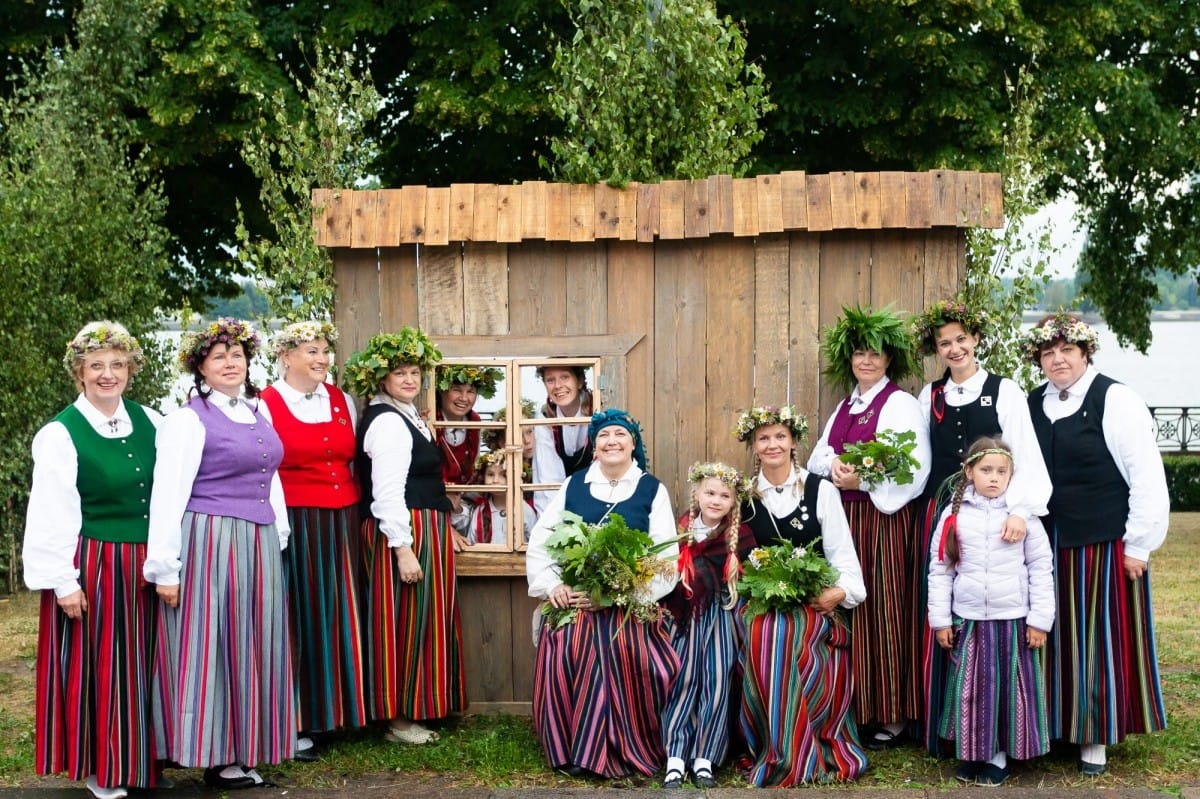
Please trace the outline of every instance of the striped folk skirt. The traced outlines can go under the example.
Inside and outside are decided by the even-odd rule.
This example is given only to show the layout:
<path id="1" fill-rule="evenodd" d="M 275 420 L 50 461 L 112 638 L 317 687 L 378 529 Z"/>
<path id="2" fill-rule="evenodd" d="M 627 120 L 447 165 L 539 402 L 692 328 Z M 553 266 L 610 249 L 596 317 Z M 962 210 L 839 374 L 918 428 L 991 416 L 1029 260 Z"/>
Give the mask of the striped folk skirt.
<path id="1" fill-rule="evenodd" d="M 930 550 L 933 536 L 940 535 L 940 530 L 933 530 L 946 503 L 939 504 L 936 499 L 929 499 L 924 512 L 923 536 L 919 544 L 920 565 L 914 568 L 914 573 L 920 575 L 917 586 L 918 608 L 922 611 L 916 628 L 920 633 L 920 649 L 922 664 L 919 673 L 918 689 L 922 705 L 920 733 L 924 746 L 930 754 L 937 755 L 943 753 L 939 730 L 950 667 L 950 653 L 938 645 L 933 629 L 929 627 L 927 614 L 928 600 L 928 574 L 930 566 Z"/>
<path id="2" fill-rule="evenodd" d="M 964 761 L 988 761 L 1001 751 L 1016 759 L 1025 760 L 1047 753 L 1049 745 L 1045 683 L 1041 650 L 1030 649 L 1026 644 L 1026 620 L 963 620 L 955 618 L 956 638 L 950 661 L 949 678 L 939 732 L 942 737 L 955 742 L 955 757 Z"/>
<path id="3" fill-rule="evenodd" d="M 691 617 L 688 624 L 677 626 L 671 641 L 680 661 L 679 673 L 672 684 L 662 715 L 663 738 L 666 754 L 689 762 L 699 756 L 719 766 L 728 754 L 732 682 L 740 647 L 734 612 L 721 607 L 721 599 L 717 598 L 700 615 Z"/>
<path id="4" fill-rule="evenodd" d="M 81 620 L 71 620 L 60 610 L 53 590 L 42 591 L 37 651 L 35 759 L 37 774 L 65 773 L 76 781 L 94 775 L 101 787 L 125 786 L 149 788 L 155 785 L 157 755 L 149 698 L 157 600 L 154 588 L 141 577 L 146 544 L 117 543 L 81 538 L 78 553 L 79 579 L 88 607 Z"/>
<path id="5" fill-rule="evenodd" d="M 848 628 L 839 621 L 833 621 L 806 606 L 787 613 L 773 612 L 743 617 L 745 636 L 742 655 L 743 687 L 740 722 L 753 762 L 744 775 L 751 784 L 760 787 L 856 780 L 867 768 L 867 756 L 860 744 L 852 710 L 854 683 Z"/>
<path id="6" fill-rule="evenodd" d="M 642 622 L 614 609 L 580 613 L 577 621 L 554 630 L 547 624 L 541 631 L 536 655 L 532 706 L 535 731 L 551 768 L 577 766 L 609 779 L 639 773 L 652 776 L 665 765 L 660 717 L 680 664 L 670 640 L 669 621 Z"/>
<path id="7" fill-rule="evenodd" d="M 160 622 L 154 681 L 154 700 L 159 746 L 163 756 L 185 767 L 206 767 L 238 763 L 250 767 L 260 763 L 277 763 L 293 757 L 296 732 L 284 578 L 276 525 L 258 525 L 244 520 L 187 511 L 182 523 L 180 599 L 176 609 L 159 602 Z"/>
<path id="8" fill-rule="evenodd" d="M 850 612 L 852 662 L 855 673 L 855 715 L 860 725 L 884 724 L 919 719 L 923 711 L 920 687 L 923 683 L 921 633 L 925 608 L 919 606 L 918 578 L 921 573 L 917 552 L 921 539 L 912 503 L 890 515 L 881 512 L 868 500 L 844 503 L 853 541 L 860 561 L 867 594 L 866 599 Z"/>
<path id="9" fill-rule="evenodd" d="M 362 574 L 361 540 L 357 507 L 353 505 L 343 508 L 287 508 L 292 532 L 283 560 L 287 579 L 292 648 L 297 698 L 297 722 L 300 730 L 317 732 L 364 726 L 367 722 L 362 589 L 366 582 Z"/>
<path id="10" fill-rule="evenodd" d="M 369 713 L 372 720 L 389 720 L 401 717 L 417 721 L 440 718 L 465 709 L 467 704 L 463 660 L 463 650 L 454 553 L 447 513 L 428 509 L 412 510 L 413 550 L 424 574 L 421 583 L 403 584 L 392 552 L 372 517 L 362 521 L 363 567 L 368 580 L 366 592 L 366 673 Z"/>
<path id="11" fill-rule="evenodd" d="M 1167 727 L 1154 639 L 1149 570 L 1140 580 L 1130 581 L 1123 572 L 1124 544 L 1120 540 L 1058 551 L 1056 557 L 1057 610 L 1054 629 L 1049 637 L 1047 668 L 1049 682 L 1051 738 L 1081 744 L 1117 744 L 1130 734 L 1153 732 Z"/>

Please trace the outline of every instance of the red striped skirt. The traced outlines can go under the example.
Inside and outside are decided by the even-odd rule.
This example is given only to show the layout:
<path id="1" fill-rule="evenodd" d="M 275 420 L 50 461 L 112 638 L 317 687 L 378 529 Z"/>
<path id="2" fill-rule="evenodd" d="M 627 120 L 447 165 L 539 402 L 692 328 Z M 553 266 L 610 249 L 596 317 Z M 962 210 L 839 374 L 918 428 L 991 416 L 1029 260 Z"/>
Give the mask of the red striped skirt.
<path id="1" fill-rule="evenodd" d="M 544 626 L 539 638 L 534 671 L 533 716 L 535 731 L 549 763 L 554 769 L 573 765 L 610 779 L 636 773 L 653 775 L 666 764 L 659 718 L 680 665 L 665 622 L 640 622 L 615 609 L 580 613 L 577 621 L 556 629 Z"/>
<path id="2" fill-rule="evenodd" d="M 116 543 L 80 538 L 78 557 L 81 586 L 89 607 L 81 620 L 71 620 L 60 610 L 53 590 L 42 591 L 37 655 L 35 761 L 37 774 L 65 773 L 76 781 L 94 775 L 101 787 L 155 787 L 157 749 L 154 738 L 149 689 L 155 637 L 156 590 L 141 577 L 146 544 Z"/>
<path id="3" fill-rule="evenodd" d="M 362 524 L 364 571 L 369 583 L 366 591 L 367 687 L 370 713 L 373 720 L 389 720 L 400 717 L 416 720 L 437 719 L 467 708 L 462 638 L 453 546 L 447 513 L 428 509 L 412 510 L 413 550 L 424 573 L 421 583 L 404 584 L 385 536 L 376 529 L 376 520 L 368 517 Z"/>

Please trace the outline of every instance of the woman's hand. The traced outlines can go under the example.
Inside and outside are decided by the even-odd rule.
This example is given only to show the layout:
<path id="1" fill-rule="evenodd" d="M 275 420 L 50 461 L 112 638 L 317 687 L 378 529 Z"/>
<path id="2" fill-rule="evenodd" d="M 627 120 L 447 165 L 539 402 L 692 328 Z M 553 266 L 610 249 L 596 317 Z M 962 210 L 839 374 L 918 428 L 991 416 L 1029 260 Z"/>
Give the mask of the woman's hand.
<path id="1" fill-rule="evenodd" d="M 831 479 L 835 486 L 841 490 L 857 490 L 860 486 L 860 479 L 858 474 L 854 471 L 854 467 L 841 461 L 840 458 L 835 458 L 831 463 Z"/>
<path id="2" fill-rule="evenodd" d="M 1037 649 L 1042 648 L 1045 644 L 1047 636 L 1046 632 L 1027 625 L 1027 632 L 1026 636 L 1028 648 Z"/>
<path id="3" fill-rule="evenodd" d="M 82 590 L 78 590 L 67 596 L 63 597 L 57 599 L 58 604 L 68 618 L 73 619 L 80 619 L 88 609 L 88 604 L 85 596 Z"/>
<path id="4" fill-rule="evenodd" d="M 456 530 L 451 529 L 451 537 L 453 548 L 456 553 L 462 552 L 467 548 L 474 545 L 464 536 Z"/>
<path id="5" fill-rule="evenodd" d="M 413 584 L 423 580 L 423 571 L 413 551 L 411 546 L 401 546 L 393 549 L 402 582 L 408 584 Z"/>
<path id="6" fill-rule="evenodd" d="M 935 635 L 938 645 L 944 649 L 952 649 L 954 644 L 954 631 L 953 626 L 936 630 Z"/>
<path id="7" fill-rule="evenodd" d="M 573 590 L 564 583 L 561 583 L 550 592 L 549 601 L 555 608 L 577 608 L 581 610 L 591 610 L 592 606 L 587 593 Z"/>
<path id="8" fill-rule="evenodd" d="M 1131 580 L 1137 580 L 1144 576 L 1148 566 L 1148 562 L 1126 555 L 1123 559 L 1123 566 L 1127 577 Z"/>
<path id="9" fill-rule="evenodd" d="M 1026 521 L 1023 517 L 1016 515 L 1008 515 L 1005 521 L 1001 536 L 1002 540 L 1006 542 L 1015 543 L 1024 539 L 1027 531 L 1027 525 Z"/>
<path id="10" fill-rule="evenodd" d="M 156 585 L 156 592 L 161 602 L 165 603 L 168 607 L 173 608 L 178 607 L 180 594 L 180 587 L 177 583 L 176 585 Z"/>
<path id="11" fill-rule="evenodd" d="M 825 589 L 820 595 L 809 600 L 809 604 L 821 614 L 827 616 L 835 612 L 840 603 L 846 599 L 846 592 L 841 588 L 837 586 L 833 586 Z"/>

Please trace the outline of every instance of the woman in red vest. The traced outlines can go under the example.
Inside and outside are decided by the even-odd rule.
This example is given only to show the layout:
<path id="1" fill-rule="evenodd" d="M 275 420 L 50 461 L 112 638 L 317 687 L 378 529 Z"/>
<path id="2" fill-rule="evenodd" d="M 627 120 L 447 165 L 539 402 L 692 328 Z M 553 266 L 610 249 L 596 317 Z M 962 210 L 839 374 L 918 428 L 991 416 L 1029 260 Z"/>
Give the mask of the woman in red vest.
<path id="1" fill-rule="evenodd" d="M 491 399 L 495 394 L 498 381 L 503 380 L 504 374 L 499 368 L 460 364 L 438 366 L 436 392 L 437 403 L 436 418 L 438 422 L 480 422 L 482 417 L 473 409 L 478 398 Z M 481 428 L 458 428 L 438 425 L 436 438 L 437 444 L 442 453 L 444 483 L 448 485 L 462 485 L 474 483 L 476 461 L 480 453 Z M 457 492 L 447 492 L 453 507 L 452 521 L 455 550 L 460 551 L 469 544 L 466 534 L 473 507 L 472 498 Z"/>
<path id="2" fill-rule="evenodd" d="M 141 579 L 148 531 L 147 510 L 155 461 L 155 432 L 161 415 L 121 396 L 142 364 L 142 349 L 121 324 L 95 321 L 82 328 L 68 344 L 64 364 L 80 392 L 77 399 L 37 433 L 32 446 L 34 465 L 23 549 L 24 579 L 30 589 L 42 591 L 37 660 L 35 759 L 38 774 L 66 772 L 71 780 L 85 779 L 89 792 L 98 799 L 125 798 L 128 787 L 155 788 L 159 767 L 148 695 L 157 607 L 156 592 Z"/>
<path id="3" fill-rule="evenodd" d="M 261 393 L 263 404 L 285 448 L 279 471 L 292 532 L 290 546 L 284 551 L 298 704 L 297 723 L 301 733 L 296 752 L 297 761 L 317 759 L 309 734 L 364 726 L 367 721 L 364 682 L 360 587 L 362 583 L 358 509 L 359 489 L 352 470 L 355 453 L 355 412 L 353 402 L 327 379 L 338 332 L 329 322 L 300 322 L 287 325 L 273 340 L 283 377 Z"/>

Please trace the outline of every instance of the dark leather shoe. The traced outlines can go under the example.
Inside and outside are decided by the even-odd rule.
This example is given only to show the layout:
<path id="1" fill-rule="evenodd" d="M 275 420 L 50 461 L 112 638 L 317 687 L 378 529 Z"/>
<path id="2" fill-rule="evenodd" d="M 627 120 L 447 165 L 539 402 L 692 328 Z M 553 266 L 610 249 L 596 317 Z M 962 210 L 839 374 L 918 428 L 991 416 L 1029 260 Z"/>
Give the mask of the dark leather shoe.
<path id="1" fill-rule="evenodd" d="M 567 764 L 558 769 L 560 771 L 568 776 L 577 778 L 585 776 L 587 772 L 583 767 L 572 764 Z"/>
<path id="2" fill-rule="evenodd" d="M 863 742 L 866 749 L 874 751 L 880 751 L 900 746 L 904 744 L 905 740 L 904 732 L 893 733 L 882 727 L 867 736 Z"/>
<path id="3" fill-rule="evenodd" d="M 662 784 L 662 788 L 671 790 L 681 788 L 684 776 L 683 772 L 677 769 L 671 769 L 666 772 Z"/>
<path id="4" fill-rule="evenodd" d="M 302 750 L 296 750 L 293 757 L 294 761 L 309 763 L 321 761 L 321 757 L 317 746 L 313 745 L 306 749 Z"/>
<path id="5" fill-rule="evenodd" d="M 246 776 L 232 778 L 220 776 L 224 767 L 211 767 L 204 770 L 203 779 L 205 784 L 211 787 L 226 790 L 233 790 L 249 788 L 254 786 L 255 782 L 253 778 Z"/>
<path id="6" fill-rule="evenodd" d="M 697 788 L 706 789 L 716 788 L 716 782 L 713 776 L 711 769 L 707 768 L 701 768 L 693 772 L 692 777 L 692 782 Z"/>

